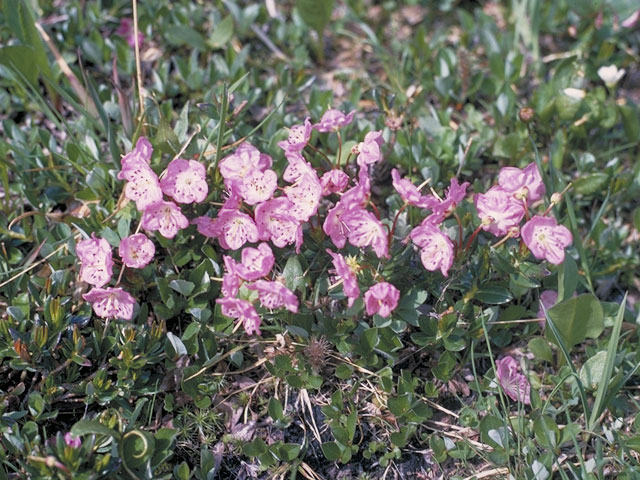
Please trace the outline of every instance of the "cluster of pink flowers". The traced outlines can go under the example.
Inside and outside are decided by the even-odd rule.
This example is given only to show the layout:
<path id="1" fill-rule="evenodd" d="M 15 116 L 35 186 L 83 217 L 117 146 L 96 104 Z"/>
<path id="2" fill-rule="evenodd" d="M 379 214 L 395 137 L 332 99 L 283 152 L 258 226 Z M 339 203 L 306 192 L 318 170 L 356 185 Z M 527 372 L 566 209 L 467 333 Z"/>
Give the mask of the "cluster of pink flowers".
<path id="1" fill-rule="evenodd" d="M 136 203 L 136 207 L 142 212 L 141 227 L 148 231 L 157 231 L 167 238 L 173 238 L 179 230 L 188 227 L 189 222 L 175 202 L 186 204 L 204 201 L 208 193 L 208 187 L 204 165 L 196 161 L 177 158 L 170 162 L 162 179 L 157 176 L 150 165 L 153 148 L 147 138 L 141 137 L 133 150 L 122 158 L 122 168 L 118 175 L 118 179 L 127 181 L 124 191 L 126 198 Z M 96 238 L 94 234 L 92 238 L 79 242 L 76 250 L 81 263 L 80 278 L 95 287 L 82 297 L 92 304 L 94 312 L 102 318 L 119 318 L 127 320 L 132 318 L 135 301 L 129 293 L 118 287 L 101 288 L 111 280 L 113 263 L 111 247 L 106 240 Z M 155 254 L 155 245 L 144 233 L 136 233 L 121 240 L 118 251 L 124 266 L 132 268 L 143 268 L 150 263 Z M 164 195 L 171 197 L 173 201 L 164 199 Z"/>
<path id="2" fill-rule="evenodd" d="M 234 257 L 223 255 L 225 271 L 222 280 L 222 297 L 217 300 L 223 314 L 237 320 L 248 334 L 259 334 L 261 321 L 257 306 L 269 310 L 286 309 L 295 313 L 299 306 L 297 297 L 274 271 L 275 258 L 271 247 L 301 249 L 304 229 L 321 227 L 336 248 L 326 249 L 333 262 L 334 287 L 341 286 L 350 308 L 361 295 L 358 278 L 361 268 L 356 258 L 338 252 L 349 244 L 362 250 L 369 249 L 380 259 L 389 259 L 389 243 L 394 239 L 395 220 L 391 228 L 380 220 L 377 209 L 371 202 L 371 168 L 382 159 L 383 131 L 371 131 L 351 150 L 358 173 L 351 178 L 348 168 L 340 168 L 340 162 L 321 176 L 303 154 L 315 132 L 328 134 L 337 133 L 352 122 L 355 112 L 345 113 L 330 108 L 315 125 L 309 118 L 291 128 L 287 139 L 278 143 L 287 161 L 281 180 L 273 167 L 273 159 L 247 142 L 240 144 L 233 153 L 221 159 L 218 166 L 225 188 L 225 201 L 213 216 L 205 215 L 189 220 L 182 212 L 178 204 L 202 203 L 209 193 L 205 166 L 197 161 L 178 158 L 172 160 L 159 177 L 151 167 L 152 146 L 146 138 L 140 138 L 134 149 L 123 158 L 118 178 L 127 181 L 123 192 L 141 213 L 140 227 L 149 232 L 157 232 L 170 239 L 191 223 L 200 234 L 216 240 L 223 250 L 242 250 Z M 523 169 L 508 167 L 501 169 L 497 185 L 474 199 L 481 224 L 472 238 L 482 229 L 498 236 L 521 237 L 534 256 L 558 264 L 564 260 L 564 248 L 571 243 L 571 233 L 545 213 L 530 218 L 529 209 L 544 196 L 545 188 L 536 166 L 532 163 Z M 453 177 L 442 198 L 432 190 L 423 194 L 418 186 L 394 168 L 392 174 L 393 186 L 404 203 L 397 215 L 410 206 L 426 211 L 427 215 L 403 241 L 414 243 L 426 271 L 440 271 L 446 277 L 463 242 L 460 237 L 458 251 L 442 224 L 465 198 L 469 184 Z M 111 279 L 113 267 L 112 253 L 108 241 L 94 237 L 78 243 L 77 252 L 81 262 L 80 277 L 95 287 L 83 297 L 91 303 L 96 314 L 105 318 L 132 318 L 135 301 L 126 291 L 116 287 L 103 288 Z M 362 296 L 367 315 L 389 317 L 398 304 L 401 292 L 375 272 L 374 283 Z M 155 256 L 155 244 L 143 233 L 135 233 L 121 241 L 118 251 L 124 268 L 144 268 Z M 526 218 L 526 222 L 520 230 L 520 222 Z"/>
<path id="3" fill-rule="evenodd" d="M 221 310 L 224 315 L 235 319 L 242 324 L 247 334 L 260 334 L 261 319 L 252 302 L 238 296 L 245 286 L 244 296 L 248 296 L 248 289 L 257 291 L 260 304 L 265 308 L 272 310 L 284 308 L 294 313 L 298 312 L 298 300 L 295 294 L 283 284 L 279 278 L 272 280 L 266 279 L 271 272 L 275 261 L 272 250 L 267 243 L 261 242 L 257 248 L 245 247 L 241 253 L 241 261 L 239 262 L 228 256 L 223 256 L 226 271 L 223 277 L 222 290 L 223 297 L 216 300 L 221 306 Z"/>
<path id="4" fill-rule="evenodd" d="M 566 227 L 557 224 L 555 218 L 542 215 L 536 215 L 530 218 L 529 207 L 543 198 L 545 191 L 545 187 L 538 169 L 535 163 L 531 163 L 523 169 L 512 167 L 506 167 L 501 170 L 498 180 L 498 185 L 491 187 L 485 194 L 476 194 L 474 199 L 477 211 L 482 223 L 482 229 L 491 233 L 496 236 L 507 236 L 516 238 L 522 235 L 522 240 L 537 259 L 545 259 L 551 263 L 557 265 L 563 263 L 565 254 L 564 249 L 572 243 L 572 235 Z M 520 229 L 520 223 L 525 217 L 527 221 Z"/>

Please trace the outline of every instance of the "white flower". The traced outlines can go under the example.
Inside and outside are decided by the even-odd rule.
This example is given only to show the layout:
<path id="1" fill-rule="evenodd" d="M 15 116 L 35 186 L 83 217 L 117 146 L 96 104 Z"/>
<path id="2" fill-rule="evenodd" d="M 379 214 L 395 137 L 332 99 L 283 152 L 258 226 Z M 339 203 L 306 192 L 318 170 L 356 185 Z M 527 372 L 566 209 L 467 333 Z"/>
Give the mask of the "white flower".
<path id="1" fill-rule="evenodd" d="M 584 90 L 573 88 L 565 88 L 563 91 L 564 94 L 570 98 L 575 100 L 579 100 L 583 99 L 586 95 L 586 93 Z"/>
<path id="2" fill-rule="evenodd" d="M 598 75 L 608 87 L 612 87 L 616 85 L 620 79 L 624 76 L 626 72 L 625 69 L 619 69 L 614 65 L 600 67 L 597 71 Z"/>

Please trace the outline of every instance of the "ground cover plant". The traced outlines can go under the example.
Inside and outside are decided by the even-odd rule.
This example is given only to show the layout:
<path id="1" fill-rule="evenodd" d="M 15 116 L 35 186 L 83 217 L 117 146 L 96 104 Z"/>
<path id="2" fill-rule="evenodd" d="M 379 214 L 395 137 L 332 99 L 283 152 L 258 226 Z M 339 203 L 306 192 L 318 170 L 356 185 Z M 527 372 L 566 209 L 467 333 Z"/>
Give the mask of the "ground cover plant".
<path id="1" fill-rule="evenodd" d="M 640 12 L 632 1 L 376 2 L 366 0 L 277 2 L 128 0 L 72 1 L 1 0 L 0 16 L 0 459 L 0 478 L 193 478 L 304 478 L 308 479 L 447 478 L 582 479 L 639 478 L 640 430 L 639 401 L 640 242 Z"/>

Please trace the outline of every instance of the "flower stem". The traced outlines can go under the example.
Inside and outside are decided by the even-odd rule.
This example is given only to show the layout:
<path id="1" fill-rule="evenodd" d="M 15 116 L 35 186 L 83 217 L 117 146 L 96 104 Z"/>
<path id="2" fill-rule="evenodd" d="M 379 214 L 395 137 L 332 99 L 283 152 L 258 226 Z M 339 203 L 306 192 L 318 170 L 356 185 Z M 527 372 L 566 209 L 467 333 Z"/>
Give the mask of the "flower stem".
<path id="1" fill-rule="evenodd" d="M 483 225 L 479 225 L 474 231 L 468 241 L 466 247 L 464 251 L 468 251 L 471 245 L 478 234 L 482 228 Z"/>
<path id="2" fill-rule="evenodd" d="M 405 210 L 408 205 L 409 204 L 405 202 L 397 212 L 394 218 L 393 224 L 391 229 L 389 233 L 388 243 L 391 244 L 395 231 L 397 222 L 401 213 Z"/>

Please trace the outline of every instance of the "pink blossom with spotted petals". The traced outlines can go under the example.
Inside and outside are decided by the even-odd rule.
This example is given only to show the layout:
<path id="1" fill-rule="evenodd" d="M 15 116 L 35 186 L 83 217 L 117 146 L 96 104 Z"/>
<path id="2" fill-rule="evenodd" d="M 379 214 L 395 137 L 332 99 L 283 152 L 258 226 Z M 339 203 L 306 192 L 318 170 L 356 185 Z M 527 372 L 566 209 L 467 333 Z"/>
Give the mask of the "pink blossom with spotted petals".
<path id="1" fill-rule="evenodd" d="M 259 329 L 261 322 L 260 317 L 256 311 L 254 306 L 247 300 L 230 297 L 226 297 L 224 298 L 218 298 L 215 302 L 221 305 L 221 310 L 222 314 L 228 317 L 236 319 L 241 322 L 247 334 L 252 336 L 253 334 L 260 335 L 261 333 Z"/>
<path id="2" fill-rule="evenodd" d="M 506 356 L 496 361 L 496 377 L 505 394 L 515 401 L 530 405 L 530 398 L 531 386 L 525 375 L 519 372 L 519 368 L 518 364 L 514 358 L 510 356 Z"/>
<path id="3" fill-rule="evenodd" d="M 91 238 L 79 242 L 76 246 L 76 254 L 81 262 L 80 279 L 96 287 L 101 287 L 107 284 L 111 280 L 113 263 L 111 245 L 104 239 L 98 238 L 93 233 Z"/>
<path id="4" fill-rule="evenodd" d="M 288 161 L 288 165 L 283 172 L 283 179 L 291 184 L 296 181 L 304 175 L 317 175 L 310 163 L 306 161 L 302 155 L 298 152 L 286 152 L 285 155 Z"/>
<path id="5" fill-rule="evenodd" d="M 64 440 L 66 445 L 72 448 L 78 448 L 81 446 L 82 442 L 80 437 L 75 437 L 71 432 L 67 432 L 64 436 Z"/>
<path id="6" fill-rule="evenodd" d="M 400 295 L 399 290 L 392 284 L 385 282 L 379 282 L 368 289 L 368 290 L 364 295 L 364 301 L 366 309 L 368 315 L 372 316 L 377 314 L 385 318 L 389 316 L 393 310 L 397 307 Z"/>
<path id="7" fill-rule="evenodd" d="M 125 197 L 135 202 L 138 210 L 143 211 L 153 204 L 162 200 L 163 193 L 157 176 L 148 164 L 143 161 L 136 160 L 132 160 L 123 164 L 123 168 L 118 174 L 117 179 L 126 179 L 127 183 L 124 190 Z"/>
<path id="8" fill-rule="evenodd" d="M 166 238 L 171 239 L 177 234 L 179 230 L 189 227 L 189 221 L 182 213 L 179 207 L 174 202 L 160 201 L 147 208 L 143 213 L 141 221 L 142 227 L 149 231 L 158 231 Z"/>
<path id="9" fill-rule="evenodd" d="M 287 245 L 294 244 L 296 248 L 296 253 L 299 253 L 302 242 L 302 229 L 300 223 L 291 213 L 294 206 L 286 197 L 279 197 L 260 204 L 255 208 L 255 216 L 260 240 L 270 240 L 278 247 L 282 248 Z"/>
<path id="10" fill-rule="evenodd" d="M 475 205 L 479 216 L 483 223 L 482 228 L 496 236 L 504 236 L 511 230 L 519 225 L 525 214 L 525 210 L 522 203 L 514 198 L 514 196 L 499 186 L 494 186 L 488 190 L 485 194 L 476 194 L 474 198 Z"/>
<path id="11" fill-rule="evenodd" d="M 453 241 L 435 225 L 427 221 L 423 221 L 420 225 L 412 230 L 410 237 L 414 244 L 421 249 L 420 255 L 423 266 L 429 271 L 434 271 L 439 269 L 445 277 L 448 276 L 448 272 L 453 263 L 455 255 Z"/>
<path id="12" fill-rule="evenodd" d="M 233 210 L 221 209 L 217 218 L 213 230 L 217 232 L 217 237 L 220 244 L 224 249 L 236 250 L 240 248 L 246 243 L 253 243 L 258 241 L 258 230 L 255 222 L 250 216 L 238 210 Z"/>
<path id="13" fill-rule="evenodd" d="M 503 167 L 500 172 L 498 180 L 500 187 L 511 193 L 518 199 L 526 198 L 529 203 L 535 202 L 543 197 L 545 193 L 545 187 L 536 163 L 532 162 L 523 169 L 512 167 Z"/>
<path id="14" fill-rule="evenodd" d="M 119 245 L 119 254 L 126 266 L 132 268 L 144 268 L 153 258 L 155 254 L 155 247 L 153 242 L 142 233 L 131 235 L 122 239 Z"/>
<path id="15" fill-rule="evenodd" d="M 333 193 L 338 193 L 344 191 L 348 184 L 349 180 L 349 176 L 343 171 L 339 169 L 332 169 L 331 171 L 324 173 L 320 180 L 322 187 L 322 195 L 325 196 L 329 195 Z"/>
<path id="16" fill-rule="evenodd" d="M 302 125 L 295 125 L 290 129 L 288 139 L 285 141 L 278 142 L 279 147 L 286 152 L 298 152 L 302 151 L 310 139 L 313 128 L 308 117 L 307 117 Z"/>
<path id="17" fill-rule="evenodd" d="M 293 205 L 291 215 L 299 221 L 308 221 L 310 217 L 316 214 L 322 194 L 322 187 L 320 181 L 314 171 L 313 175 L 304 175 L 296 180 L 294 184 L 284 188 L 285 195 Z"/>
<path id="18" fill-rule="evenodd" d="M 272 163 L 271 157 L 262 153 L 256 148 L 248 142 L 244 142 L 237 148 L 235 152 L 221 159 L 218 168 L 224 180 L 225 185 L 228 189 L 232 190 L 240 185 L 245 176 L 253 169 L 263 171 L 271 167 Z"/>
<path id="19" fill-rule="evenodd" d="M 356 160 L 361 167 L 375 163 L 382 159 L 381 145 L 385 142 L 382 137 L 382 131 L 374 131 L 366 134 L 364 141 L 358 144 L 358 150 L 359 154 Z"/>
<path id="20" fill-rule="evenodd" d="M 263 242 L 259 244 L 257 248 L 249 247 L 244 248 L 241 255 L 241 262 L 235 265 L 235 272 L 243 279 L 249 281 L 253 281 L 265 276 L 270 272 L 274 264 L 274 256 L 272 251 L 268 244 Z"/>
<path id="21" fill-rule="evenodd" d="M 186 204 L 195 202 L 198 203 L 204 201 L 208 193 L 208 185 L 206 181 L 206 170 L 203 164 L 194 160 L 187 160 L 178 158 L 170 162 L 167 168 L 167 172 L 165 176 L 160 182 L 163 193 L 172 197 L 176 202 Z"/>
<path id="22" fill-rule="evenodd" d="M 122 18 L 119 26 L 115 33 L 120 36 L 125 38 L 131 49 L 135 48 L 135 31 L 132 23 L 129 18 Z M 138 44 L 140 49 L 144 40 L 144 36 L 142 32 L 138 31 Z"/>
<path id="23" fill-rule="evenodd" d="M 298 313 L 298 299 L 294 293 L 284 285 L 282 283 L 275 281 L 258 280 L 252 284 L 247 285 L 249 289 L 257 290 L 262 306 L 271 310 L 277 309 L 283 307 L 294 313 Z"/>
<path id="24" fill-rule="evenodd" d="M 273 170 L 269 169 L 262 171 L 256 168 L 252 168 L 247 173 L 239 184 L 238 191 L 241 196 L 247 204 L 252 205 L 263 202 L 270 199 L 273 195 L 277 188 L 277 175 Z"/>
<path id="25" fill-rule="evenodd" d="M 356 275 L 352 269 L 350 268 L 342 254 L 332 252 L 331 250 L 327 249 L 327 253 L 332 257 L 333 263 L 337 277 L 342 281 L 343 292 L 348 299 L 348 307 L 351 307 L 356 299 L 360 297 L 360 290 L 358 284 Z"/>
<path id="26" fill-rule="evenodd" d="M 362 248 L 367 246 L 371 246 L 378 257 L 389 257 L 388 250 L 388 233 L 378 219 L 370 212 L 360 208 L 350 210 L 343 215 L 342 219 L 347 229 L 347 236 L 348 240 L 351 244 Z"/>
<path id="27" fill-rule="evenodd" d="M 555 219 L 553 218 L 536 215 L 523 226 L 521 232 L 523 241 L 537 259 L 545 259 L 553 264 L 558 265 L 564 261 L 565 255 L 564 249 L 572 244 L 572 235 L 570 231 L 562 225 L 558 225 Z"/>
<path id="28" fill-rule="evenodd" d="M 133 308 L 136 300 L 127 292 L 121 288 L 115 288 L 109 287 L 104 289 L 96 287 L 91 290 L 87 293 L 83 295 L 84 299 L 92 304 L 93 311 L 101 318 L 113 318 L 118 319 L 131 320 L 133 313 Z"/>
<path id="29" fill-rule="evenodd" d="M 130 164 L 141 163 L 149 165 L 153 149 L 148 139 L 144 137 L 140 137 L 137 142 L 133 150 L 125 155 L 121 160 L 121 164 L 123 169 Z M 119 174 L 118 177 L 121 181 L 123 178 Z"/>
<path id="30" fill-rule="evenodd" d="M 320 132 L 331 132 L 350 124 L 355 114 L 355 110 L 346 115 L 341 111 L 334 109 L 329 109 L 322 115 L 320 122 L 314 125 L 315 129 Z"/>

